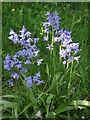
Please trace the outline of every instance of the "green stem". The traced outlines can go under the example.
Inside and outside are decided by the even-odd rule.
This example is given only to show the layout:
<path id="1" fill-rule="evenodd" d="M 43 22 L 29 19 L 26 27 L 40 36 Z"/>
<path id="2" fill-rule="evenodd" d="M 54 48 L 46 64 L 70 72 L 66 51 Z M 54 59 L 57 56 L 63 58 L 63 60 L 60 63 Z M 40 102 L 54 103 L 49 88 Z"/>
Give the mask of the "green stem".
<path id="1" fill-rule="evenodd" d="M 67 70 L 69 66 L 69 59 L 67 62 Z"/>
<path id="2" fill-rule="evenodd" d="M 56 52 L 51 50 L 52 60 L 53 60 L 52 63 L 53 61 L 54 71 L 54 75 L 55 73 L 55 62 L 54 64 L 55 60 L 54 59 L 55 55 L 54 52 Z M 54 43 L 54 31 L 52 26 L 52 47 Z"/>
<path id="3" fill-rule="evenodd" d="M 72 59 L 71 65 L 70 76 L 70 80 L 68 84 L 68 96 L 70 97 L 71 84 L 71 78 L 73 65 L 73 61 Z"/>
<path id="4" fill-rule="evenodd" d="M 52 27 L 52 47 L 54 43 L 54 31 Z"/>
<path id="5" fill-rule="evenodd" d="M 61 50 L 61 46 L 60 44 L 59 53 Z M 60 64 L 61 62 L 61 53 L 60 55 Z"/>

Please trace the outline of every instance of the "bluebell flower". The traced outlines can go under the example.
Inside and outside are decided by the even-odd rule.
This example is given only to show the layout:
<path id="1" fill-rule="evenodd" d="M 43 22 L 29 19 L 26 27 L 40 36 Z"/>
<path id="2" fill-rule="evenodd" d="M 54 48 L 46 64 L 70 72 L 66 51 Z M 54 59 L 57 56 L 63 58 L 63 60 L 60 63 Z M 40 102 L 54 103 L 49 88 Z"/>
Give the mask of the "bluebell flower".
<path id="1" fill-rule="evenodd" d="M 35 43 L 39 41 L 39 38 L 34 38 L 34 44 L 37 44 Z"/>
<path id="2" fill-rule="evenodd" d="M 15 63 L 12 59 L 10 66 L 13 67 L 14 67 Z"/>
<path id="3" fill-rule="evenodd" d="M 47 34 L 49 33 L 49 29 L 48 26 L 50 25 L 49 22 L 43 22 L 44 29 L 44 33 L 48 33 Z"/>
<path id="4" fill-rule="evenodd" d="M 33 76 L 33 80 L 34 82 L 38 80 L 40 76 L 40 70 L 38 73 L 37 72 L 35 76 Z"/>
<path id="5" fill-rule="evenodd" d="M 31 41 L 32 42 L 33 42 L 32 38 L 28 38 L 26 41 L 29 45 Z"/>
<path id="6" fill-rule="evenodd" d="M 24 45 L 26 43 L 24 38 L 21 38 L 20 41 L 21 45 Z"/>
<path id="7" fill-rule="evenodd" d="M 27 85 L 29 88 L 29 90 L 32 85 L 32 77 L 30 76 L 24 79 L 27 81 Z"/>
<path id="8" fill-rule="evenodd" d="M 11 80 L 8 80 L 9 85 L 13 86 L 14 81 L 12 80 L 14 79 L 9 79 Z"/>
<path id="9" fill-rule="evenodd" d="M 27 30 L 24 25 L 21 31 L 18 31 L 22 33 L 20 34 L 24 34 Z"/>
<path id="10" fill-rule="evenodd" d="M 9 63 L 5 64 L 4 65 L 4 69 L 8 70 L 9 72 L 11 69 L 11 67 Z"/>
<path id="11" fill-rule="evenodd" d="M 7 55 L 6 58 L 6 60 L 4 62 L 4 68 L 7 70 L 11 70 L 12 67 L 17 67 L 19 69 L 19 73 L 18 75 L 18 73 L 14 71 L 11 73 L 11 77 L 14 78 L 10 81 L 9 79 L 9 84 L 13 85 L 13 79 L 17 79 L 17 80 L 19 79 L 19 75 L 20 74 L 26 73 L 27 72 L 27 68 L 22 68 L 22 64 L 21 64 L 22 62 L 25 64 L 31 64 L 33 63 L 29 61 L 32 59 L 32 58 L 37 56 L 39 52 L 39 50 L 37 48 L 36 43 L 38 42 L 39 38 L 36 38 L 32 39 L 31 37 L 31 33 L 23 26 L 22 30 L 18 32 L 20 32 L 20 35 L 17 35 L 11 28 L 9 35 L 9 39 L 13 41 L 14 44 L 18 43 L 18 44 L 22 45 L 23 49 L 15 53 L 15 55 L 11 57 L 12 56 Z M 40 72 L 39 72 L 32 78 L 34 78 L 33 81 L 36 81 L 37 83 L 38 86 L 41 83 L 42 83 L 42 81 L 40 82 L 39 78 L 40 76 Z M 32 84 L 32 79 L 31 75 L 30 77 L 25 78 L 25 79 L 27 82 L 27 86 L 30 88 Z M 19 61 L 19 59 L 17 58 L 21 57 L 22 58 L 27 57 L 27 60 L 25 62 L 23 61 Z M 42 59 L 38 60 L 37 61 L 39 67 L 40 63 L 41 65 Z M 48 25 L 50 25 L 49 22 Z M 47 32 L 48 34 L 48 31 Z"/>
<path id="12" fill-rule="evenodd" d="M 60 28 L 59 27 L 60 22 L 59 21 L 60 19 L 56 10 L 54 14 L 53 15 L 54 20 L 55 18 L 55 23 L 53 24 L 55 24 L 54 28 L 56 32 L 58 32 L 56 31 Z"/>
<path id="13" fill-rule="evenodd" d="M 34 50 L 33 53 L 34 57 L 36 57 L 38 55 L 39 51 L 40 50 Z"/>
<path id="14" fill-rule="evenodd" d="M 5 58 L 7 59 L 5 60 L 10 60 L 11 59 L 11 55 L 10 57 L 8 53 Z"/>
<path id="15" fill-rule="evenodd" d="M 14 37 L 13 42 L 14 44 L 18 43 L 19 45 L 20 42 L 17 34 L 15 34 Z"/>
<path id="16" fill-rule="evenodd" d="M 25 63 L 24 61 L 24 64 L 28 64 L 28 65 L 33 63 L 29 61 L 31 60 L 27 59 Z"/>
<path id="17" fill-rule="evenodd" d="M 72 56 L 70 55 L 69 59 L 69 63 L 73 60 Z"/>
<path id="18" fill-rule="evenodd" d="M 20 37 L 20 38 L 25 39 L 25 34 L 22 34 L 18 36 Z M 20 40 L 21 40 L 22 39 L 20 39 Z"/>
<path id="19" fill-rule="evenodd" d="M 14 39 L 14 36 L 12 35 L 8 37 L 11 41 L 12 40 Z"/>
<path id="20" fill-rule="evenodd" d="M 9 35 L 14 35 L 15 33 L 13 29 L 10 29 Z"/>
<path id="21" fill-rule="evenodd" d="M 79 56 L 72 58 L 78 62 L 79 62 L 79 60 L 80 56 Z"/>
<path id="22" fill-rule="evenodd" d="M 73 48 L 75 52 L 75 55 L 79 50 L 79 43 L 73 43 Z"/>
<path id="23" fill-rule="evenodd" d="M 13 79 L 17 79 L 18 80 L 19 79 L 19 75 L 15 72 L 12 72 L 11 75 L 13 78 Z"/>
<path id="24" fill-rule="evenodd" d="M 31 45 L 30 48 L 30 49 L 34 51 L 35 49 L 35 45 Z"/>
<path id="25" fill-rule="evenodd" d="M 11 29 L 9 34 L 10 36 L 8 38 L 13 41 L 14 44 L 18 43 L 19 45 L 20 42 L 17 34 Z"/>
<path id="26" fill-rule="evenodd" d="M 31 37 L 31 34 L 28 30 L 25 34 L 25 36 L 30 37 Z"/>
<path id="27" fill-rule="evenodd" d="M 46 15 L 48 20 L 49 20 L 49 23 L 52 27 L 53 25 L 53 18 L 50 13 L 50 9 L 49 12 L 48 11 Z"/>
<path id="28" fill-rule="evenodd" d="M 27 85 L 29 88 L 29 90 L 32 85 L 32 80 L 30 79 L 31 80 L 27 80 Z"/>
<path id="29" fill-rule="evenodd" d="M 54 42 L 58 42 L 58 37 L 54 37 Z"/>
<path id="30" fill-rule="evenodd" d="M 68 56 L 67 50 L 62 49 L 59 53 L 61 56 L 62 58 L 63 56 L 65 60 L 67 55 Z"/>
<path id="31" fill-rule="evenodd" d="M 45 83 L 44 82 L 39 80 L 39 79 L 36 80 L 37 84 L 35 85 L 40 85 L 41 83 Z"/>
<path id="32" fill-rule="evenodd" d="M 20 68 L 21 68 L 22 64 L 21 66 L 22 61 L 16 61 L 15 63 L 15 67 Z"/>
<path id="33" fill-rule="evenodd" d="M 19 56 L 25 57 L 27 54 L 26 49 L 24 49 L 20 51 L 17 53 Z"/>
<path id="34" fill-rule="evenodd" d="M 38 73 L 37 72 L 35 76 L 33 76 L 33 81 L 36 82 L 36 85 L 41 85 L 39 84 L 44 83 L 43 80 L 41 82 L 39 78 L 40 78 L 40 70 Z"/>
<path id="35" fill-rule="evenodd" d="M 44 59 L 39 59 L 41 60 L 37 60 L 37 66 L 41 66 L 40 65 L 43 60 Z"/>
<path id="36" fill-rule="evenodd" d="M 37 74 L 36 72 L 36 76 L 39 77 L 40 77 L 40 70 Z"/>
<path id="37" fill-rule="evenodd" d="M 26 52 L 26 53 L 30 59 L 31 58 L 33 57 L 33 52 L 28 48 Z"/>
<path id="38" fill-rule="evenodd" d="M 36 76 L 33 76 L 33 80 L 34 82 L 37 81 L 38 77 L 39 76 L 34 75 Z"/>
<path id="39" fill-rule="evenodd" d="M 27 68 L 23 68 L 19 70 L 19 73 L 22 74 L 25 72 L 26 73 L 27 72 Z"/>
<path id="40" fill-rule="evenodd" d="M 48 36 L 44 36 L 44 40 L 46 41 L 50 40 L 48 38 Z"/>
<path id="41" fill-rule="evenodd" d="M 49 50 L 53 50 L 53 48 L 52 44 L 49 45 L 48 43 L 48 47 L 45 47 L 49 49 Z"/>

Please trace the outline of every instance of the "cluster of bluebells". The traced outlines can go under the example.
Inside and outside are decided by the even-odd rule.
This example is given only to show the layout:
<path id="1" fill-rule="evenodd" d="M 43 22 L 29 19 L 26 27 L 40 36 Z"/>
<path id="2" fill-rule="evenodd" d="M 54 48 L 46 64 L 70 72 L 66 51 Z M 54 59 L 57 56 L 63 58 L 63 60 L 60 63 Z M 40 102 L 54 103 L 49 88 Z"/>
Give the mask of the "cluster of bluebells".
<path id="1" fill-rule="evenodd" d="M 49 33 L 52 33 L 52 30 L 54 34 L 52 36 L 54 40 L 54 43 L 58 43 L 61 48 L 62 48 L 59 52 L 59 53 L 61 56 L 61 58 L 64 58 L 63 61 L 64 66 L 67 62 L 67 61 L 71 62 L 72 60 L 76 60 L 78 63 L 80 56 L 76 56 L 76 55 L 79 51 L 79 43 L 73 43 L 71 35 L 72 32 L 69 32 L 65 29 L 64 31 L 63 28 L 60 30 L 59 29 L 60 23 L 59 21 L 60 19 L 57 12 L 55 11 L 56 12 L 52 15 L 51 16 L 50 12 L 51 11 L 47 12 L 47 14 L 46 14 L 48 22 L 43 22 L 44 30 L 44 34 L 45 32 L 46 36 L 44 36 L 44 40 L 48 42 L 50 42 L 49 39 Z M 53 44 L 51 43 L 52 44 L 47 44 L 49 45 L 45 48 L 48 48 L 49 50 L 53 50 L 54 48 Z"/>
<path id="2" fill-rule="evenodd" d="M 61 56 L 61 58 L 64 58 L 63 64 L 65 65 L 68 61 L 69 63 L 73 60 L 76 60 L 78 63 L 79 61 L 80 56 L 76 56 L 79 51 L 79 43 L 73 43 L 71 36 L 71 32 L 66 31 L 68 30 L 63 30 L 63 28 L 60 32 L 60 38 L 59 36 L 58 41 L 61 41 L 61 46 L 62 48 L 59 53 Z"/>
<path id="3" fill-rule="evenodd" d="M 30 88 L 32 86 L 32 82 L 33 80 L 35 84 L 36 81 L 36 85 L 38 85 L 45 82 L 41 81 L 40 81 L 39 77 L 40 79 L 40 70 L 37 74 L 36 72 L 36 75 L 32 77 L 33 76 L 30 76 L 24 79 L 27 81 L 27 86 Z"/>
<path id="4" fill-rule="evenodd" d="M 11 73 L 11 78 L 9 81 L 8 79 L 9 85 L 13 86 L 14 80 L 14 79 L 18 80 L 19 79 L 19 75 L 22 74 L 26 73 L 27 72 L 27 68 L 25 67 L 23 67 L 23 66 L 31 64 L 33 64 L 35 61 L 32 63 L 32 58 L 36 58 L 39 52 L 39 50 L 36 45 L 37 41 L 38 43 L 39 38 L 36 38 L 32 39 L 31 37 L 31 33 L 23 26 L 22 30 L 18 32 L 20 32 L 20 35 L 16 34 L 11 28 L 10 30 L 9 37 L 8 37 L 13 43 L 14 44 L 18 44 L 22 46 L 22 50 L 21 50 L 17 52 L 16 52 L 14 56 L 10 56 L 9 54 L 4 58 L 6 58 L 4 62 L 4 68 L 9 71 L 14 68 L 15 70 L 12 72 Z M 24 79 L 27 80 L 27 86 L 30 88 L 32 84 L 33 83 L 29 81 L 32 81 L 30 80 L 31 76 L 29 77 Z M 36 59 L 37 66 L 39 66 L 43 60 L 44 59 Z M 39 84 L 44 82 L 40 81 L 37 77 L 36 83 L 37 81 L 37 85 L 39 85 Z M 21 60 L 18 59 L 22 59 L 20 58 L 28 58 L 25 61 Z M 40 72 L 36 74 L 39 74 L 39 78 L 40 76 Z M 18 73 L 15 71 L 16 70 L 18 70 Z"/>
<path id="5" fill-rule="evenodd" d="M 61 19 L 59 17 L 57 12 L 56 10 L 52 17 L 51 13 L 50 15 L 50 10 L 49 13 L 48 11 L 46 15 L 47 17 L 48 22 L 47 20 L 47 22 L 43 22 L 44 30 L 44 34 L 45 32 L 46 36 L 44 36 L 44 40 L 47 41 L 49 40 L 49 33 L 51 32 L 50 27 L 52 27 L 52 28 L 55 32 L 56 34 L 58 32 L 60 24 L 59 20 Z"/>

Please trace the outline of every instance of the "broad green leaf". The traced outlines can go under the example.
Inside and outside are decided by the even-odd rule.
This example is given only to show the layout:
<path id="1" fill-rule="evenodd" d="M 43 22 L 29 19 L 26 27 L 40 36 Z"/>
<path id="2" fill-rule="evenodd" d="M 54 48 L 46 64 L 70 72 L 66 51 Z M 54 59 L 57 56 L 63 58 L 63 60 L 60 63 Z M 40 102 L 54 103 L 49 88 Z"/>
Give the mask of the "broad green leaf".
<path id="1" fill-rule="evenodd" d="M 75 109 L 75 107 L 73 106 L 65 106 L 61 107 L 59 106 L 55 111 L 56 114 L 59 114 L 64 112 L 69 111 L 73 109 Z"/>
<path id="2" fill-rule="evenodd" d="M 56 111 L 56 115 L 57 114 L 68 111 L 74 109 L 80 108 L 81 109 L 86 108 L 84 106 L 90 107 L 90 102 L 85 100 L 74 100 L 74 101 L 62 103 L 55 111 Z"/>
<path id="3" fill-rule="evenodd" d="M 18 105 L 16 103 L 7 101 L 6 100 L 2 100 L 1 102 L 0 100 L 0 104 L 6 106 L 7 107 L 14 108 Z"/>
<path id="4" fill-rule="evenodd" d="M 72 102 L 76 102 L 77 105 L 85 106 L 90 107 L 90 101 L 82 100 L 77 100 Z"/>

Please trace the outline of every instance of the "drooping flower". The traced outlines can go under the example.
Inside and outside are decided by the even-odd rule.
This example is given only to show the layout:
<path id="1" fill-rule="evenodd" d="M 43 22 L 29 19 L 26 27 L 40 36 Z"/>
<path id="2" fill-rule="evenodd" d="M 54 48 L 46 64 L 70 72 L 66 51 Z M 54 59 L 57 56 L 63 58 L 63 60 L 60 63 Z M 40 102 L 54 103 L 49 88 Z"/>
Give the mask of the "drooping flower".
<path id="1" fill-rule="evenodd" d="M 67 55 L 68 56 L 67 50 L 62 49 L 59 53 L 61 56 L 62 58 L 63 56 L 65 60 Z"/>
<path id="2" fill-rule="evenodd" d="M 15 72 L 12 72 L 11 75 L 13 79 L 17 79 L 18 80 L 19 79 L 19 75 Z"/>
<path id="3" fill-rule="evenodd" d="M 79 56 L 72 58 L 78 62 L 79 62 L 79 60 L 80 56 Z"/>
<path id="4" fill-rule="evenodd" d="M 24 79 L 27 81 L 27 85 L 29 88 L 29 90 L 32 85 L 32 77 L 30 76 Z"/>
<path id="5" fill-rule="evenodd" d="M 22 61 L 16 61 L 15 63 L 15 67 L 20 68 L 21 68 L 22 64 L 21 66 Z"/>
<path id="6" fill-rule="evenodd" d="M 28 65 L 33 63 L 29 61 L 31 60 L 27 59 L 25 63 L 24 61 L 24 64 L 28 64 Z"/>
<path id="7" fill-rule="evenodd" d="M 39 59 L 41 60 L 37 60 L 37 65 L 40 66 L 40 65 L 43 60 L 44 59 Z"/>
<path id="8" fill-rule="evenodd" d="M 8 80 L 9 85 L 13 86 L 14 81 L 12 80 L 14 79 L 9 79 L 11 80 Z"/>
<path id="9" fill-rule="evenodd" d="M 23 67 L 25 68 L 20 69 L 19 72 L 21 74 L 23 74 L 25 72 L 26 73 L 27 72 L 27 68 Z"/>
<path id="10" fill-rule="evenodd" d="M 27 30 L 25 27 L 24 25 L 21 31 L 18 31 L 22 34 L 24 34 Z"/>
<path id="11" fill-rule="evenodd" d="M 48 43 L 48 47 L 45 47 L 49 49 L 49 50 L 53 50 L 53 48 L 52 44 L 49 45 Z"/>

